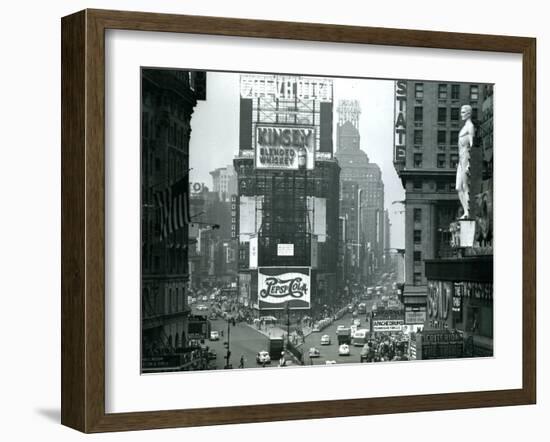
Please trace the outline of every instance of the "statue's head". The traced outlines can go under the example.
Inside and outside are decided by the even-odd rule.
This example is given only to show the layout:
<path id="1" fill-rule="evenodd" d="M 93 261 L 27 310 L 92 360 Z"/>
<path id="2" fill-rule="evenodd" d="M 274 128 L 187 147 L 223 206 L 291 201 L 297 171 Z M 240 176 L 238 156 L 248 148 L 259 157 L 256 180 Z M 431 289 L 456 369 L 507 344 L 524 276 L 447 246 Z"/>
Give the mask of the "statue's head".
<path id="1" fill-rule="evenodd" d="M 463 121 L 467 120 L 467 119 L 471 118 L 472 112 L 472 107 L 469 105 L 463 105 L 461 108 L 461 117 Z"/>

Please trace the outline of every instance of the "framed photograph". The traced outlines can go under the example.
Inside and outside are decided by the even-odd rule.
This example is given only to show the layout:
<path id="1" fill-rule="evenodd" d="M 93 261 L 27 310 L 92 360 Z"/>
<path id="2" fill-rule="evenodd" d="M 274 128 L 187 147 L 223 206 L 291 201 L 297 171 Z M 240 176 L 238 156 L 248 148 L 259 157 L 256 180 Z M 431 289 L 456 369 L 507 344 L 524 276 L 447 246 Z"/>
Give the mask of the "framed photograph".
<path id="1" fill-rule="evenodd" d="M 530 404 L 536 402 L 536 105 L 536 41 L 531 38 L 97 10 L 87 10 L 62 18 L 62 423 L 85 433 Z"/>

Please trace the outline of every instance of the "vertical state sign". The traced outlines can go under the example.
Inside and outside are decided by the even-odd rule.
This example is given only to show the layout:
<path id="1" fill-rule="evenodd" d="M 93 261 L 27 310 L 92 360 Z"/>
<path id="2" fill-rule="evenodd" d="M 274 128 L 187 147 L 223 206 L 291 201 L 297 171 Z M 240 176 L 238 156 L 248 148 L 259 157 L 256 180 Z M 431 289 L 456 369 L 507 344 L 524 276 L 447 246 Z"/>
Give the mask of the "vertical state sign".
<path id="1" fill-rule="evenodd" d="M 394 123 L 394 163 L 405 163 L 406 157 L 406 124 L 407 102 L 407 82 L 402 80 L 395 81 Z"/>
<path id="2" fill-rule="evenodd" d="M 310 267 L 263 267 L 258 269 L 258 302 L 260 310 L 275 309 L 285 309 L 288 303 L 290 309 L 310 309 L 310 291 L 311 287 L 310 280 Z"/>
<path id="3" fill-rule="evenodd" d="M 313 170 L 315 162 L 315 130 L 313 126 L 285 126 L 263 125 L 258 124 L 256 127 L 255 140 L 256 138 L 255 157 L 255 164 L 257 169 L 272 169 L 295 170 L 304 169 Z"/>

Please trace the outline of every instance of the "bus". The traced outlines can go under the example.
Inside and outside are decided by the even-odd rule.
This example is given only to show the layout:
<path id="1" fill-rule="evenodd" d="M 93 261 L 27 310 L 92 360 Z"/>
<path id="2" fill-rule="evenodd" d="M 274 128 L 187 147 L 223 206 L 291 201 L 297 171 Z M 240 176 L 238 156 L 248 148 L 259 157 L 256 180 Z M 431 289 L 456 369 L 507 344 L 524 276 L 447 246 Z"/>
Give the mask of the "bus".
<path id="1" fill-rule="evenodd" d="M 352 345 L 354 346 L 358 346 L 362 347 L 367 343 L 368 339 L 368 330 L 364 329 L 359 329 L 361 330 L 357 330 L 353 336 L 352 341 Z"/>

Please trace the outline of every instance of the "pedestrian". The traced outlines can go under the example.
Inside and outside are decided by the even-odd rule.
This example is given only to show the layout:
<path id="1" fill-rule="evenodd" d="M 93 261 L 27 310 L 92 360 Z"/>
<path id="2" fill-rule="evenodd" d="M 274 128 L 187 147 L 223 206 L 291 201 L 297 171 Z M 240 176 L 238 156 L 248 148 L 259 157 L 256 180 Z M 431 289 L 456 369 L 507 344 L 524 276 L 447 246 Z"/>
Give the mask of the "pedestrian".
<path id="1" fill-rule="evenodd" d="M 241 355 L 239 364 L 239 368 L 244 368 L 244 357 L 245 356 Z"/>

